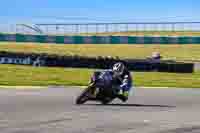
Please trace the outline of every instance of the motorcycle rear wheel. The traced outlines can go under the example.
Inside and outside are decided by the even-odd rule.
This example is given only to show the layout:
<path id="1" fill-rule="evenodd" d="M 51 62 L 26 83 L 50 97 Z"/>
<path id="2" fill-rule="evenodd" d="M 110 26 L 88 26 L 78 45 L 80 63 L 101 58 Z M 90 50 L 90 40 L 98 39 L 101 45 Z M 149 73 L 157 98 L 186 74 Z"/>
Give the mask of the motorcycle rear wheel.
<path id="1" fill-rule="evenodd" d="M 101 100 L 101 103 L 104 105 L 106 105 L 112 102 L 113 100 L 113 98 L 105 98 Z"/>
<path id="2" fill-rule="evenodd" d="M 100 102 L 104 105 L 108 105 L 110 102 L 111 101 L 104 100 Z"/>

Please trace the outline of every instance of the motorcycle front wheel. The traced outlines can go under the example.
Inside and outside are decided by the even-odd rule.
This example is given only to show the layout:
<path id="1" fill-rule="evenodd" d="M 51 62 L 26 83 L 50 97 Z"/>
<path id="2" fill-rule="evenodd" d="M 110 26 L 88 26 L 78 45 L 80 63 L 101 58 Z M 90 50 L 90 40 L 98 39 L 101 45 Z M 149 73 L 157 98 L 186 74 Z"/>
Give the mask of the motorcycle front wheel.
<path id="1" fill-rule="evenodd" d="M 92 94 L 92 86 L 88 86 L 76 99 L 76 103 L 77 105 L 84 104 L 88 99 L 89 101 L 89 99 Z"/>

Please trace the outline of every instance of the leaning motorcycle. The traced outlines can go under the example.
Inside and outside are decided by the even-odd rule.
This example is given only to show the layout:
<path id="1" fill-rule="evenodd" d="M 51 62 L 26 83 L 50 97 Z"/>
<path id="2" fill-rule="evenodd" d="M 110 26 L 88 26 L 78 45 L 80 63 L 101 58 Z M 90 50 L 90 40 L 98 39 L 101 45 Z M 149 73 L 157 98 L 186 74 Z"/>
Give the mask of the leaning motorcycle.
<path id="1" fill-rule="evenodd" d="M 116 98 L 117 98 L 117 93 L 118 93 L 117 89 L 113 89 L 114 87 L 112 81 L 112 76 L 109 72 L 101 71 L 103 72 L 97 71 L 96 73 L 95 71 L 91 78 L 91 80 L 88 86 L 82 92 L 77 98 L 76 100 L 76 104 L 81 105 L 79 104 L 83 104 L 88 101 L 98 101 L 105 105 L 105 104 L 109 104 L 111 102 Z"/>

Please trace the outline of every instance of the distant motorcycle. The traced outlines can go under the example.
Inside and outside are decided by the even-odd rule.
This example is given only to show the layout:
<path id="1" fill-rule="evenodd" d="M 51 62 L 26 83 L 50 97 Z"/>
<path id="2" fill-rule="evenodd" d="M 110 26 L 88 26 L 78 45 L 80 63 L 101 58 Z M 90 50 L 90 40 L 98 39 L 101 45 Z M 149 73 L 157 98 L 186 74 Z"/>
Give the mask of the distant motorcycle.
<path id="1" fill-rule="evenodd" d="M 94 72 L 93 77 L 92 75 L 90 83 L 86 89 L 84 89 L 82 93 L 78 96 L 76 100 L 76 104 L 83 104 L 88 101 L 98 101 L 105 105 L 105 104 L 109 104 L 111 102 L 116 98 L 117 98 L 118 90 L 116 89 L 112 89 L 114 88 L 112 75 L 108 72 L 104 71 L 101 72 L 97 71 L 98 72 Z"/>

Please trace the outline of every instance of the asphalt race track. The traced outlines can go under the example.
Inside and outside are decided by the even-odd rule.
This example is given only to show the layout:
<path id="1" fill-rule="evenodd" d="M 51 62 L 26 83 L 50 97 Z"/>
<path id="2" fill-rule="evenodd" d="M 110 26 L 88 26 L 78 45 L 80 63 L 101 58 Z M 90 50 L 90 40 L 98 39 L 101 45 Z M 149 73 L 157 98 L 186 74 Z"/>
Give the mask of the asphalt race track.
<path id="1" fill-rule="evenodd" d="M 74 100 L 81 90 L 75 87 L 65 88 L 54 88 L 52 87 L 48 89 L 31 90 L 0 89 L 0 133 L 200 133 L 200 89 L 194 89 L 136 89 L 134 96 L 131 97 L 127 103 L 123 104 L 117 99 L 113 104 L 105 106 L 100 105 L 94 102 L 89 102 L 85 105 L 78 106 L 74 104 Z"/>

